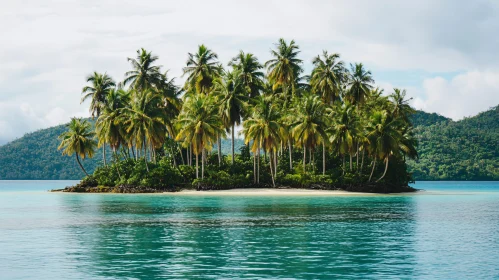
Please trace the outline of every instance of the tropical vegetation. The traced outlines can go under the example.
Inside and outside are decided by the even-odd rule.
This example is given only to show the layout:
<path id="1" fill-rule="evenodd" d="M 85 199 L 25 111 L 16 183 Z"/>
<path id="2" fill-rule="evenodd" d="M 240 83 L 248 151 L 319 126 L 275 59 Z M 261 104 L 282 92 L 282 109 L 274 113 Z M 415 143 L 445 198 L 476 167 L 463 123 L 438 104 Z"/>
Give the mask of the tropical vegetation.
<path id="1" fill-rule="evenodd" d="M 499 140 L 499 110 L 497 106 L 475 116 L 456 121 L 449 119 L 437 114 L 417 111 L 410 118 L 414 126 L 414 135 L 418 141 L 418 152 L 419 158 L 415 160 L 407 160 L 407 171 L 411 173 L 414 181 L 431 180 L 499 180 L 499 151 L 496 147 Z M 79 180 L 85 175 L 75 159 L 74 155 L 70 157 L 62 155 L 61 150 L 56 150 L 60 143 L 58 136 L 67 130 L 66 124 L 31 132 L 0 147 L 0 180 Z M 86 158 L 81 161 L 86 171 L 90 174 L 103 164 L 102 149 L 96 149 L 93 158 Z M 326 160 L 328 175 L 332 168 L 342 171 L 342 158 L 335 156 L 329 161 L 331 151 L 327 149 Z M 221 154 L 229 156 L 223 157 L 222 168 L 224 163 L 230 162 L 231 148 L 231 139 L 228 137 L 220 141 Z M 234 143 L 236 154 L 236 163 L 242 159 L 246 160 L 246 154 L 241 154 L 240 149 L 245 145 L 241 135 L 237 136 Z M 283 154 L 283 160 L 278 162 L 278 170 L 289 170 L 287 156 Z M 212 149 L 214 156 L 210 157 L 218 166 L 218 142 Z M 109 143 L 106 147 L 107 162 L 111 162 L 113 158 L 113 152 Z M 297 149 L 293 156 L 296 164 L 301 164 L 302 154 Z M 320 174 L 322 166 L 321 155 L 316 153 L 316 164 Z M 265 168 L 260 174 L 270 180 L 270 176 Z M 91 125 L 94 130 L 95 120 L 86 119 Z M 252 157 L 249 157 L 248 168 L 252 168 Z M 362 164 L 362 151 L 359 163 Z M 183 165 L 180 157 L 178 164 Z M 250 171 L 250 183 L 253 175 Z M 363 164 L 368 164 L 366 157 Z M 318 153 L 322 152 L 320 145 Z M 121 152 L 121 148 L 116 151 Z"/>
<path id="2" fill-rule="evenodd" d="M 377 88 L 371 73 L 362 63 L 351 64 L 348 69 L 339 54 L 325 51 L 312 60 L 313 70 L 306 76 L 297 42 L 280 39 L 271 52 L 272 59 L 262 64 L 253 54 L 241 51 L 224 66 L 214 51 L 203 45 L 188 56 L 184 71 L 185 84 L 177 86 L 157 62 L 159 57 L 144 49 L 138 50 L 136 58 L 128 58 L 132 69 L 125 73 L 123 81 L 116 82 L 106 74 L 94 73 L 87 79 L 88 85 L 83 88 L 84 99 L 90 99 L 90 110 L 96 130 L 91 132 L 87 121 L 74 118 L 61 136 L 61 149 L 68 155 L 77 154 L 76 159 L 93 156 L 96 146 L 112 152 L 110 165 L 105 162 L 83 181 L 91 185 L 114 187 L 130 185 L 164 189 L 193 186 L 202 189 L 213 189 L 250 186 L 331 187 L 388 185 L 405 186 L 413 179 L 407 169 L 406 162 L 418 162 L 416 129 L 412 123 L 415 110 L 410 107 L 405 90 L 398 89 L 385 93 Z M 230 153 L 224 153 L 221 148 L 223 139 L 230 139 L 231 145 Z M 235 151 L 236 136 L 243 137 L 244 143 L 237 155 Z"/>

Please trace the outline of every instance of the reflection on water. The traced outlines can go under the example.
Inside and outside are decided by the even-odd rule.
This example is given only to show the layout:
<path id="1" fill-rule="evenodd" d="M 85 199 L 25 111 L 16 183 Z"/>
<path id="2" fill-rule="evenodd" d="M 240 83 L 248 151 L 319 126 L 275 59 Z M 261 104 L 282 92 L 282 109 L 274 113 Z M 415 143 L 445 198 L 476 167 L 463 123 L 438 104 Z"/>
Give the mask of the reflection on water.
<path id="1" fill-rule="evenodd" d="M 87 258 L 79 269 L 81 273 L 95 277 L 176 278 L 232 278 L 243 277 L 326 278 L 354 273 L 358 275 L 409 275 L 413 273 L 414 256 L 413 252 L 414 202 L 412 197 L 384 198 L 289 198 L 235 198 L 161 197 L 101 196 L 93 199 L 86 209 L 78 207 L 78 212 L 99 216 L 101 220 L 65 229 L 74 240 L 67 240 L 87 250 L 76 254 Z M 73 196 L 64 196 L 64 204 L 75 205 Z M 77 200 L 90 197 L 78 196 Z"/>
<path id="2" fill-rule="evenodd" d="M 0 192 L 0 278 L 11 279 L 19 278 L 32 279 L 108 279 L 113 278 L 146 279 L 176 278 L 187 279 L 282 278 L 329 279 L 350 275 L 361 279 L 370 278 L 499 278 L 499 191 L 485 194 L 436 196 L 432 195 L 362 197 L 202 197 L 147 195 L 96 195 Z"/>

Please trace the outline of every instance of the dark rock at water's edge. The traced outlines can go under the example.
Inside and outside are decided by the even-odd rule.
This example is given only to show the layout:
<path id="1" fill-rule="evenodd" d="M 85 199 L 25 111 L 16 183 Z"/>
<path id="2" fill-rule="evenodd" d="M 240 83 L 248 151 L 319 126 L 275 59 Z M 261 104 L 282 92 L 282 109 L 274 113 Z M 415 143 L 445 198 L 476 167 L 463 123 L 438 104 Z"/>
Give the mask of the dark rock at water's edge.
<path id="1" fill-rule="evenodd" d="M 156 193 L 169 192 L 176 191 L 169 188 L 153 188 L 140 186 L 121 185 L 123 186 L 109 187 L 105 186 L 85 187 L 77 186 L 67 187 L 64 189 L 62 189 L 62 192 L 90 193 Z M 61 191 L 60 189 L 56 191 Z"/>
<path id="2" fill-rule="evenodd" d="M 342 190 L 350 192 L 380 193 L 397 193 L 416 192 L 419 190 L 414 188 L 407 185 L 400 185 L 381 183 L 367 183 L 363 184 L 347 184 L 343 185 L 317 184 L 313 184 L 306 186 L 285 186 L 279 185 L 275 187 L 281 189 L 299 189 L 322 190 Z M 201 184 L 195 188 L 199 191 L 220 190 L 226 190 L 240 188 L 274 188 L 272 185 L 267 184 L 240 186 L 213 186 Z"/>
<path id="3" fill-rule="evenodd" d="M 52 192 L 65 192 L 88 193 L 154 193 L 171 192 L 180 191 L 182 188 L 174 187 L 156 187 L 156 188 L 144 186 L 123 185 L 111 187 L 109 186 L 98 186 L 96 181 L 93 179 L 86 179 L 88 180 L 83 180 L 75 186 L 69 186 L 63 189 L 57 190 L 52 190 Z"/>
<path id="4" fill-rule="evenodd" d="M 378 193 L 397 193 L 416 192 L 420 190 L 407 185 L 397 185 L 384 183 L 380 184 L 372 183 L 365 184 L 353 184 L 340 187 L 343 190 L 351 192 L 355 192 Z"/>

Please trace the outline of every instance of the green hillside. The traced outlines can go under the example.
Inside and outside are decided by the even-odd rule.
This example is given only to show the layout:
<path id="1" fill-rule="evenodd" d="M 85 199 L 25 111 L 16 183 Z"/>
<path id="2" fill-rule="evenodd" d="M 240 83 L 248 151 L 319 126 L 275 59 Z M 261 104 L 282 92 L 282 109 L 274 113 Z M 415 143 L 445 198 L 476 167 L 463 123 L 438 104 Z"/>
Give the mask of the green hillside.
<path id="1" fill-rule="evenodd" d="M 475 116 L 456 122 L 442 116 L 418 111 L 413 117 L 419 144 L 418 151 L 420 155 L 420 159 L 416 161 L 408 161 L 409 168 L 414 174 L 415 180 L 499 180 L 499 106 Z M 63 125 L 36 131 L 0 147 L 0 179 L 81 179 L 82 174 L 74 158 L 63 156 L 57 149 L 59 142 L 57 138 L 66 128 Z M 94 158 L 84 160 L 83 165 L 92 172 L 102 159 L 101 150 L 98 150 Z M 222 149 L 224 154 L 230 154 L 230 140 L 223 140 Z M 236 139 L 236 152 L 243 144 L 243 140 Z M 110 151 L 106 154 L 111 155 Z"/>
<path id="2" fill-rule="evenodd" d="M 67 129 L 64 124 L 58 126 L 44 129 L 29 133 L 20 138 L 0 147 L 0 180 L 17 180 L 21 179 L 32 180 L 36 179 L 47 180 L 70 179 L 80 179 L 84 175 L 78 165 L 74 157 L 62 156 L 61 151 L 56 150 L 59 144 L 58 136 Z M 88 172 L 92 172 L 98 165 L 102 163 L 102 151 L 100 148 L 92 159 L 86 159 L 82 162 Z M 222 139 L 222 152 L 229 155 L 231 148 L 230 139 Z M 245 143 L 240 139 L 235 139 L 235 150 L 239 152 L 239 148 Z M 108 148 L 106 154 L 109 161 L 111 158 L 111 150 Z"/>
<path id="3" fill-rule="evenodd" d="M 411 120 L 412 123 L 415 127 L 420 126 L 429 126 L 435 124 L 439 122 L 444 122 L 451 121 L 451 119 L 447 118 L 436 113 L 428 113 L 423 111 L 417 110 L 415 114 L 412 115 Z"/>
<path id="4" fill-rule="evenodd" d="M 415 116 L 417 120 L 413 123 L 419 123 L 415 130 L 419 143 L 418 150 L 420 158 L 416 161 L 407 160 L 408 165 L 416 180 L 499 180 L 499 105 L 473 117 L 454 122 L 441 116 L 418 112 Z"/>

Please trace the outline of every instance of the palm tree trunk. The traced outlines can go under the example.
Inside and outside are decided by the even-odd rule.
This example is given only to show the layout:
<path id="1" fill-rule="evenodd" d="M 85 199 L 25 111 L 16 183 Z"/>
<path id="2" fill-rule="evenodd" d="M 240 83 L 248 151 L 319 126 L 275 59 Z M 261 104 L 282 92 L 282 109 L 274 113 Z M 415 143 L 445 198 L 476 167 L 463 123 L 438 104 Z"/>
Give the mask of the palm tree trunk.
<path id="1" fill-rule="evenodd" d="M 170 147 L 170 151 L 172 155 L 173 162 L 175 169 L 177 166 L 176 158 L 174 152 L 174 151 L 172 147 Z"/>
<path id="2" fill-rule="evenodd" d="M 193 147 L 192 145 L 190 150 L 191 160 L 191 165 L 193 165 L 193 162 L 192 164 L 194 156 L 193 155 Z"/>
<path id="3" fill-rule="evenodd" d="M 221 141 L 220 134 L 217 135 L 218 152 L 218 156 L 219 168 L 221 165 Z"/>
<path id="4" fill-rule="evenodd" d="M 199 178 L 199 174 L 198 161 L 198 157 L 199 153 L 196 153 L 196 176 L 197 180 Z"/>
<path id="5" fill-rule="evenodd" d="M 350 171 L 352 171 L 352 157 L 353 159 L 351 152 L 350 154 Z"/>
<path id="6" fill-rule="evenodd" d="M 389 160 L 389 156 L 387 156 L 385 161 L 386 161 L 384 173 L 383 174 L 376 182 L 378 182 L 384 178 L 386 174 L 388 167 Z"/>
<path id="7" fill-rule="evenodd" d="M 116 164 L 115 164 L 118 175 L 121 181 L 121 176 L 118 165 L 119 158 L 116 151 L 116 147 L 113 147 L 113 151 L 115 156 L 117 160 Z"/>
<path id="8" fill-rule="evenodd" d="M 144 140 L 144 159 L 146 167 L 147 172 L 149 172 L 149 170 L 147 162 L 147 146 Z"/>
<path id="9" fill-rule="evenodd" d="M 260 148 L 259 146 L 257 153 L 257 184 L 259 184 L 260 180 L 259 182 L 260 175 L 259 177 L 260 173 Z"/>
<path id="10" fill-rule="evenodd" d="M 79 165 L 82 170 L 86 175 L 86 176 L 90 176 L 89 175 L 86 171 L 82 165 L 80 161 L 77 153 L 75 153 L 77 161 Z"/>
<path id="11" fill-rule="evenodd" d="M 364 148 L 362 154 L 361 166 L 359 172 L 359 174 L 362 174 L 364 162 L 365 150 Z"/>
<path id="12" fill-rule="evenodd" d="M 326 165 L 326 161 L 325 157 L 326 155 L 325 148 L 325 144 L 323 141 L 323 156 L 322 154 L 323 158 L 323 175 L 325 175 Z"/>
<path id="13" fill-rule="evenodd" d="M 358 171 L 359 167 L 359 154 L 360 150 L 359 149 L 359 143 L 357 143 L 357 147 L 356 160 L 356 168 Z"/>
<path id="14" fill-rule="evenodd" d="M 306 172 L 306 148 L 304 143 L 303 148 L 303 170 L 305 174 Z"/>
<path id="15" fill-rule="evenodd" d="M 273 163 L 272 155 L 272 151 L 270 151 L 269 156 L 269 164 L 271 176 L 273 187 L 275 187 L 275 183 L 273 171 L 272 161 Z"/>
<path id="16" fill-rule="evenodd" d="M 205 154 L 206 153 L 204 147 L 202 150 L 202 179 L 204 179 L 204 169 L 206 157 Z"/>
<path id="17" fill-rule="evenodd" d="M 253 183 L 256 184 L 256 154 L 254 151 L 253 156 L 253 166 L 254 164 L 253 171 Z"/>
<path id="18" fill-rule="evenodd" d="M 103 161 L 105 167 L 107 165 L 106 160 L 106 156 L 105 141 L 102 148 L 103 152 Z"/>
<path id="19" fill-rule="evenodd" d="M 375 169 L 376 163 L 376 158 L 374 158 L 373 163 L 373 165 L 371 173 L 369 179 L 369 183 L 371 180 Z"/>
<path id="20" fill-rule="evenodd" d="M 156 150 L 154 148 L 152 144 L 151 145 L 151 150 L 153 158 L 153 161 L 156 165 L 157 161 L 156 154 Z"/>
<path id="21" fill-rule="evenodd" d="M 231 138 L 232 144 L 231 142 L 232 146 L 232 164 L 234 164 L 234 159 L 235 155 L 234 148 L 234 136 L 235 138 L 234 134 L 235 136 L 234 128 L 235 124 L 233 122 L 231 131 L 232 135 L 232 140 Z"/>
<path id="22" fill-rule="evenodd" d="M 290 170 L 294 169 L 293 168 L 292 155 L 292 150 L 291 139 L 289 139 L 288 142 L 289 158 Z"/>
<path id="23" fill-rule="evenodd" d="M 132 145 L 131 149 L 133 157 L 133 158 L 137 159 L 135 153 L 133 146 Z"/>
<path id="24" fill-rule="evenodd" d="M 278 164 L 277 159 L 277 148 L 274 152 L 274 177 L 277 177 L 277 162 Z"/>
<path id="25" fill-rule="evenodd" d="M 345 155 L 343 155 L 343 173 L 342 173 L 344 176 L 345 172 Z"/>

